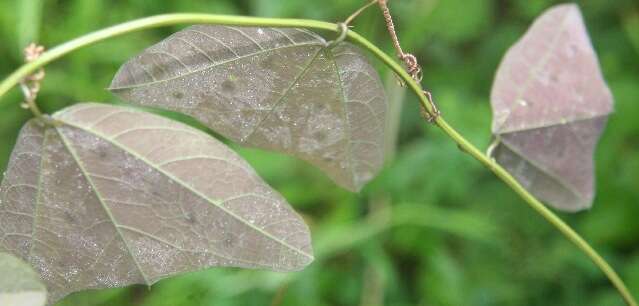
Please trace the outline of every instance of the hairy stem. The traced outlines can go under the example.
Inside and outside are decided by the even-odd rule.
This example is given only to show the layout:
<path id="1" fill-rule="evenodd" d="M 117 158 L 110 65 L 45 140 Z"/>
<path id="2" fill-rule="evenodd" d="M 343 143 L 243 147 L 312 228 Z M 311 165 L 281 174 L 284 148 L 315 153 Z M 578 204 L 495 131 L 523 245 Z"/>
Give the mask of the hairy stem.
<path id="1" fill-rule="evenodd" d="M 49 50 L 33 61 L 25 64 L 15 71 L 0 83 L 0 98 L 22 80 L 43 66 L 71 52 L 104 40 L 139 30 L 179 24 L 218 24 L 242 26 L 298 27 L 339 32 L 340 28 L 337 24 L 313 20 L 268 18 L 187 13 L 159 15 L 135 20 L 110 27 L 79 37 Z M 572 242 L 603 272 L 620 293 L 627 304 L 631 306 L 637 306 L 636 302 L 624 283 L 611 266 L 577 233 L 531 194 L 508 173 L 505 169 L 485 155 L 461 135 L 445 121 L 440 115 L 434 122 L 439 127 L 465 152 L 477 160 L 489 169 L 525 201 L 530 207 L 538 213 Z M 432 107 L 419 84 L 394 60 L 365 38 L 352 31 L 348 31 L 347 35 L 350 40 L 358 44 L 369 51 L 396 73 L 419 98 L 421 104 L 429 113 L 433 111 Z"/>

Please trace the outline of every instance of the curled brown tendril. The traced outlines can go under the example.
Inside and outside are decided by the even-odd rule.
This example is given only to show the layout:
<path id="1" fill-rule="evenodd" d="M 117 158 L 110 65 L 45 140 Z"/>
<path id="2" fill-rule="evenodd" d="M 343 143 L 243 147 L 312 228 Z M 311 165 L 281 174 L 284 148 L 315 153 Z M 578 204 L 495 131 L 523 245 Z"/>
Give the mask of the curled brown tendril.
<path id="1" fill-rule="evenodd" d="M 416 57 L 412 54 L 404 52 L 401 47 L 395 28 L 391 14 L 387 4 L 387 0 L 377 0 L 381 10 L 390 36 L 398 58 L 404 62 L 407 71 L 413 80 L 419 83 L 422 79 L 423 75 L 422 69 L 418 62 Z M 434 101 L 430 92 L 426 90 L 422 90 L 432 108 L 430 112 L 422 106 L 421 109 L 422 116 L 430 123 L 434 122 L 440 114 L 440 112 Z"/>

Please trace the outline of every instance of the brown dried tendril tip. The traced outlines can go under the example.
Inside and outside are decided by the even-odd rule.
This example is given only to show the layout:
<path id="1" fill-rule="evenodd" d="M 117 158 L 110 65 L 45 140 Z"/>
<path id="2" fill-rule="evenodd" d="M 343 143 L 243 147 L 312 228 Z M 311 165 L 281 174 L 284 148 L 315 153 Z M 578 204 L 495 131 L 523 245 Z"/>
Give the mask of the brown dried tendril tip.
<path id="1" fill-rule="evenodd" d="M 407 71 L 415 81 L 420 82 L 421 82 L 422 78 L 422 73 L 421 66 L 419 65 L 415 56 L 409 53 L 403 53 L 400 57 L 400 59 L 404 61 L 406 68 Z"/>
<path id="2" fill-rule="evenodd" d="M 403 61 L 406 67 L 406 71 L 410 75 L 412 79 L 419 83 L 422 80 L 423 72 L 415 56 L 409 53 L 405 53 L 402 49 L 397 35 L 395 29 L 391 14 L 387 4 L 387 0 L 377 0 L 378 3 L 383 15 L 390 36 L 399 59 Z M 440 114 L 440 112 L 433 100 L 431 93 L 425 90 L 423 92 L 431 106 L 432 111 L 430 113 L 423 104 L 420 104 L 422 116 L 430 123 L 434 122 Z"/>
<path id="3" fill-rule="evenodd" d="M 407 71 L 415 81 L 420 82 L 422 78 L 422 71 L 420 66 L 415 56 L 409 53 L 405 53 L 402 49 L 396 32 L 390 11 L 387 5 L 387 0 L 378 0 L 378 3 L 382 11 L 383 16 L 390 36 L 398 58 L 404 62 Z"/>
<path id="4" fill-rule="evenodd" d="M 431 93 L 428 91 L 424 90 L 423 92 L 432 108 L 432 112 L 428 111 L 423 104 L 420 104 L 420 110 L 421 114 L 427 122 L 432 123 L 439 117 L 441 113 L 440 112 L 438 108 L 434 102 Z"/>

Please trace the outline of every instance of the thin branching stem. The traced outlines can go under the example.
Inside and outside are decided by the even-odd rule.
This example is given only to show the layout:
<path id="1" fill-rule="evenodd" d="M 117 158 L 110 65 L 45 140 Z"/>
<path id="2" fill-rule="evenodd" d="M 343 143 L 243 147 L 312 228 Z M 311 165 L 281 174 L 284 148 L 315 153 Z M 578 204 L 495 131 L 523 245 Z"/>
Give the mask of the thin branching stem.
<path id="1" fill-rule="evenodd" d="M 298 27 L 337 32 L 338 28 L 337 24 L 314 20 L 267 18 L 236 16 L 189 13 L 160 15 L 134 20 L 100 30 L 74 39 L 47 51 L 34 61 L 25 64 L 15 71 L 0 83 L 0 98 L 23 79 L 47 64 L 65 55 L 82 48 L 110 38 L 145 29 L 182 24 L 216 24 L 244 26 Z M 627 304 L 631 306 L 637 306 L 636 302 L 624 283 L 611 266 L 577 233 L 531 194 L 520 184 L 502 167 L 489 157 L 485 155 L 448 124 L 443 117 L 439 116 L 434 121 L 460 148 L 488 168 L 526 202 L 533 209 L 578 247 L 607 277 L 619 292 Z M 405 71 L 403 67 L 365 38 L 353 31 L 347 31 L 347 37 L 373 54 L 401 78 L 418 97 L 422 107 L 431 112 L 433 111 L 432 106 L 419 84 Z"/>

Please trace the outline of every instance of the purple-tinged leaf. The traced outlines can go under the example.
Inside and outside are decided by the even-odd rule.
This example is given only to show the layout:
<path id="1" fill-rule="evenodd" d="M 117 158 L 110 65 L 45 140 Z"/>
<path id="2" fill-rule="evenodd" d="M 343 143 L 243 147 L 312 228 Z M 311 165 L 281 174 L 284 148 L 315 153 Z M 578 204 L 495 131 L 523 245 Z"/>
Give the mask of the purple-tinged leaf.
<path id="1" fill-rule="evenodd" d="M 177 274 L 219 266 L 253 268 L 289 271 L 302 269 L 313 260 L 310 234 L 307 226 L 280 194 L 270 188 L 245 161 L 219 141 L 189 126 L 151 114 L 114 106 L 84 103 L 61 110 L 51 117 L 59 124 L 51 127 L 40 126 L 35 119 L 28 122 L 21 131 L 0 188 L 0 251 L 7 251 L 30 263 L 41 275 L 50 292 L 49 302 L 53 303 L 69 293 L 81 290 L 123 286 L 138 283 L 150 285 L 161 279 Z"/>
<path id="2" fill-rule="evenodd" d="M 302 159 L 320 168 L 339 185 L 352 191 L 358 191 L 379 172 L 384 160 L 384 132 L 387 104 L 382 85 L 377 73 L 357 47 L 348 43 L 339 43 L 333 48 L 327 47 L 327 42 L 319 36 L 303 29 L 285 28 L 234 27 L 214 25 L 197 25 L 176 33 L 133 58 L 121 67 L 111 84 L 111 91 L 127 101 L 139 105 L 167 109 L 190 115 L 218 133 L 247 146 L 282 152 Z"/>
<path id="3" fill-rule="evenodd" d="M 498 162 L 508 169 L 526 188 L 553 207 L 568 211 L 575 211 L 591 207 L 594 194 L 594 172 L 593 153 L 608 116 L 613 110 L 613 100 L 612 95 L 603 78 L 596 55 L 589 38 L 578 5 L 565 4 L 552 7 L 536 20 L 525 35 L 507 52 L 498 69 L 491 93 L 493 116 L 492 132 L 498 140 L 494 155 Z"/>

